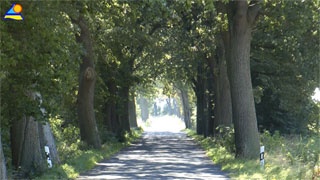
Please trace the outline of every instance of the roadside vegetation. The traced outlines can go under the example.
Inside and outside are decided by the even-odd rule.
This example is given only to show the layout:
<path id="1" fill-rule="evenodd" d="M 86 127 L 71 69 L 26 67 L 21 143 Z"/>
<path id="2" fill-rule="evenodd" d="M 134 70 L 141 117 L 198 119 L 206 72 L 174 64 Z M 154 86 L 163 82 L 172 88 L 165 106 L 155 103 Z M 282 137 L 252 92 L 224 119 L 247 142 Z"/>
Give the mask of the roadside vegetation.
<path id="1" fill-rule="evenodd" d="M 219 129 L 225 136 L 209 137 L 205 138 L 201 135 L 197 135 L 195 131 L 191 130 L 186 130 L 189 135 L 206 150 L 207 154 L 215 164 L 221 165 L 222 171 L 228 171 L 231 178 L 237 179 L 267 179 L 274 180 L 308 179 L 313 180 L 320 179 L 320 162 L 319 164 L 320 140 L 319 135 L 314 134 L 305 136 L 293 135 L 280 135 L 278 131 L 273 134 L 271 134 L 268 130 L 260 134 L 261 144 L 265 146 L 265 164 L 264 169 L 261 168 L 259 160 L 248 160 L 235 158 L 234 133 L 234 130 L 230 128 L 221 128 Z"/>
<path id="2" fill-rule="evenodd" d="M 37 174 L 34 174 L 34 177 L 30 176 L 32 180 L 34 178 L 41 180 L 42 179 L 73 179 L 80 175 L 79 174 L 87 171 L 93 168 L 96 164 L 104 159 L 108 159 L 112 155 L 118 152 L 122 149 L 138 139 L 142 135 L 143 129 L 139 128 L 132 130 L 130 134 L 126 133 L 124 142 L 120 142 L 115 139 L 110 139 L 102 145 L 101 149 L 90 148 L 86 145 L 81 142 L 79 138 L 74 137 L 80 137 L 79 133 L 79 129 L 73 127 L 67 128 L 62 132 L 55 125 L 52 129 L 57 140 L 57 147 L 60 156 L 61 164 L 56 165 L 51 169 L 47 169 L 41 176 L 36 178 Z"/>
<path id="3" fill-rule="evenodd" d="M 137 116 L 145 123 L 150 116 L 175 115 L 183 119 L 186 128 L 195 130 L 198 135 L 212 138 L 198 139 L 208 150 L 209 155 L 225 169 L 235 173 L 231 176 L 243 178 L 307 178 L 318 177 L 318 160 L 320 117 L 320 108 L 312 97 L 319 88 L 320 30 L 320 1 L 314 0 L 291 1 L 287 0 L 268 1 L 258 0 L 135 0 L 38 1 L 17 1 L 22 8 L 23 22 L 4 19 L 0 21 L 0 156 L 0 180 L 15 177 L 22 179 L 39 177 L 43 179 L 73 178 L 102 159 L 117 151 L 129 142 L 131 131 L 138 127 Z M 266 166 L 264 171 L 258 170 L 259 145 L 266 145 Z M 0 14 L 5 15 L 13 5 L 13 0 L 0 0 Z M 60 164 L 47 172 L 46 145 L 50 150 L 50 157 L 54 165 Z M 220 126 L 229 127 L 231 132 L 217 131 Z"/>

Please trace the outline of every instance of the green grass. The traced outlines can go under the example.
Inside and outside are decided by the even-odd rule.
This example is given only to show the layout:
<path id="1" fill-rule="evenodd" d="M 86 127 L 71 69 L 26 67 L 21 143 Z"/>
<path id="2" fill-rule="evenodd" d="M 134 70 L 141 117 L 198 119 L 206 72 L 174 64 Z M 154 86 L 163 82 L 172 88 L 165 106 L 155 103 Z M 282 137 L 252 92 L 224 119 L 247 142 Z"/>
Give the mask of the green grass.
<path id="1" fill-rule="evenodd" d="M 41 176 L 36 178 L 40 180 L 45 179 L 73 179 L 80 175 L 79 174 L 84 172 L 93 168 L 96 164 L 104 159 L 108 159 L 112 155 L 118 152 L 123 148 L 129 145 L 136 140 L 142 135 L 142 129 L 138 129 L 132 131 L 131 135 L 127 134 L 126 137 L 126 141 L 122 143 L 118 142 L 111 142 L 104 144 L 100 150 L 91 149 L 83 150 L 79 150 L 77 146 L 77 150 L 73 150 L 72 155 L 68 159 L 66 158 L 63 159 L 61 164 L 57 165 L 50 169 L 47 169 Z M 66 152 L 66 148 L 61 145 L 60 144 L 60 148 Z"/>
<path id="2" fill-rule="evenodd" d="M 279 180 L 314 179 L 312 180 L 320 179 L 319 149 L 319 136 L 306 137 L 290 136 L 283 137 L 276 133 L 273 135 L 267 132 L 261 134 L 261 141 L 265 148 L 265 165 L 264 169 L 261 169 L 259 160 L 248 160 L 235 158 L 233 138 L 230 133 L 220 137 L 211 137 L 205 138 L 202 136 L 198 135 L 192 130 L 186 130 L 189 135 L 206 150 L 208 156 L 212 159 L 214 163 L 221 165 L 223 171 L 227 171 L 232 179 L 242 180 L 255 179 Z"/>

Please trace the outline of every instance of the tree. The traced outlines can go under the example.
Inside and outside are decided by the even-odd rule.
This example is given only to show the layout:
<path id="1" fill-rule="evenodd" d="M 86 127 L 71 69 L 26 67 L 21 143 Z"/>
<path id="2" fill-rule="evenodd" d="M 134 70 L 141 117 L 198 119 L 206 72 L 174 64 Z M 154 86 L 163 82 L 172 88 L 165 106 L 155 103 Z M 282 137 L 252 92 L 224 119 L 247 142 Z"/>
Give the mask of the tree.
<path id="1" fill-rule="evenodd" d="M 157 32 L 157 30 L 163 25 L 162 18 L 153 18 L 157 16 L 162 16 L 166 9 L 159 8 L 155 11 L 149 11 L 155 7 L 164 7 L 161 1 L 152 3 L 145 1 L 134 2 L 130 1 L 115 2 L 111 1 L 107 3 L 110 8 L 107 8 L 110 18 L 104 22 L 105 26 L 97 26 L 97 29 L 102 33 L 96 35 L 98 41 L 105 40 L 99 43 L 105 47 L 103 52 L 107 52 L 113 58 L 108 58 L 105 63 L 110 65 L 109 67 L 113 68 L 113 77 L 105 78 L 104 84 L 115 88 L 108 88 L 107 91 L 112 90 L 111 94 L 115 95 L 118 97 L 113 99 L 116 107 L 116 119 L 112 119 L 112 121 L 116 121 L 119 126 L 118 132 L 123 136 L 126 132 L 130 132 L 129 119 L 129 109 L 128 109 L 130 100 L 129 91 L 137 84 L 151 78 L 150 75 L 145 76 L 144 72 L 149 71 L 143 62 L 148 62 L 146 55 L 146 49 L 152 46 L 156 43 L 156 38 L 152 38 Z M 101 73 L 105 74 L 104 70 L 101 67 Z"/>
<path id="2" fill-rule="evenodd" d="M 236 156 L 240 157 L 256 159 L 258 158 L 260 144 L 254 101 L 251 79 L 250 66 L 250 50 L 251 34 L 253 26 L 257 18 L 260 8 L 260 4 L 255 1 L 251 1 L 249 7 L 248 1 L 244 0 L 240 1 L 233 1 L 228 3 L 228 19 L 230 47 L 230 58 L 227 58 L 228 75 L 230 82 L 231 92 L 233 121 L 235 129 Z"/>
<path id="3" fill-rule="evenodd" d="M 96 73 L 94 67 L 94 56 L 92 48 L 92 44 L 91 35 L 89 30 L 87 21 L 84 16 L 84 9 L 80 9 L 80 16 L 76 19 L 71 18 L 72 22 L 78 25 L 80 29 L 80 34 L 77 38 L 77 41 L 82 44 L 85 51 L 81 57 L 82 61 L 80 65 L 79 86 L 78 98 L 77 102 L 78 106 L 78 117 L 80 125 L 80 129 L 81 139 L 89 145 L 97 149 L 101 147 L 100 136 L 99 138 L 98 130 L 96 124 L 94 108 L 94 93 L 96 78 Z"/>
<path id="4" fill-rule="evenodd" d="M 229 48 L 223 41 L 221 38 L 217 37 L 216 53 L 215 60 L 211 59 L 208 59 L 208 63 L 210 67 L 211 71 L 211 72 L 214 76 L 213 84 L 214 92 L 214 124 L 213 126 L 216 131 L 216 128 L 222 125 L 223 126 L 231 126 L 232 124 L 232 104 L 231 99 L 229 79 L 228 77 L 226 61 L 226 56 L 230 54 L 227 51 Z"/>
<path id="5" fill-rule="evenodd" d="M 205 127 L 206 122 L 205 115 L 205 107 L 206 103 L 205 99 L 206 81 L 206 76 L 204 64 L 203 59 L 201 62 L 201 59 L 198 63 L 197 74 L 196 78 L 197 77 L 193 82 L 193 88 L 196 96 L 197 102 L 197 116 L 196 118 L 197 134 L 201 134 L 205 133 Z"/>
<path id="6" fill-rule="evenodd" d="M 149 117 L 149 107 L 147 99 L 142 95 L 140 95 L 138 103 L 140 104 L 141 114 L 142 121 L 146 122 Z"/>
<path id="7" fill-rule="evenodd" d="M 59 164 L 60 162 L 57 151 L 55 143 L 50 127 L 48 123 L 44 123 L 38 120 L 31 116 L 24 115 L 23 119 L 13 122 L 10 133 L 11 137 L 11 148 L 12 153 L 13 161 L 12 159 L 13 164 L 17 169 L 21 167 L 23 171 L 27 174 L 33 171 L 36 172 L 40 172 L 44 170 L 46 166 L 46 158 L 44 154 L 44 147 L 48 145 L 50 152 L 50 157 L 52 160 L 53 164 Z M 42 103 L 42 98 L 39 93 L 27 92 L 28 97 L 35 101 L 38 97 L 40 100 L 40 106 Z M 41 111 L 45 116 L 45 111 L 42 107 Z"/>
<path id="8" fill-rule="evenodd" d="M 1 138 L 1 134 L 0 136 L 0 179 L 5 180 L 7 179 L 7 177 L 6 164 L 4 155 L 2 147 Z"/>
<path id="9" fill-rule="evenodd" d="M 319 86 L 319 53 L 319 14 L 316 9 L 319 8 L 319 4 L 311 1 L 298 2 L 290 1 L 281 1 L 266 3 L 263 9 L 263 14 L 256 26 L 256 30 L 253 34 L 251 57 L 252 80 L 256 105 L 258 124 L 261 131 L 266 129 L 272 132 L 277 131 L 281 133 L 304 133 L 308 132 L 308 126 L 312 120 L 312 115 L 315 111 L 311 110 L 314 103 L 311 98 L 315 88 Z"/>
<path id="10" fill-rule="evenodd" d="M 68 48 L 72 41 L 57 43 L 61 37 L 69 40 L 68 36 L 60 31 L 66 27 L 63 16 L 56 16 L 56 11 L 52 12 L 43 13 L 42 10 L 52 6 L 56 7 L 54 3 L 42 3 L 22 2 L 24 9 L 31 12 L 24 16 L 25 20 L 29 22 L 28 25 L 21 23 L 8 22 L 1 24 L 1 38 L 6 44 L 1 46 L 3 47 L 1 57 L 1 67 L 4 71 L 1 77 L 1 82 L 3 84 L 1 91 L 1 117 L 6 120 L 1 121 L 1 127 L 5 127 L 6 134 L 10 135 L 10 139 L 11 143 L 8 142 L 9 137 L 6 137 L 6 143 L 11 145 L 12 161 L 15 168 L 21 167 L 25 174 L 41 171 L 47 167 L 46 160 L 44 156 L 44 146 L 49 146 L 54 164 L 59 162 L 58 154 L 55 148 L 55 143 L 49 126 L 46 122 L 56 107 L 49 103 L 55 100 L 55 95 L 60 94 L 54 91 L 62 86 L 55 80 L 66 75 L 62 73 L 57 73 L 57 71 L 62 69 L 61 64 L 66 65 L 63 67 L 70 67 L 65 60 L 69 58 L 68 51 L 73 48 Z M 12 5 L 11 3 L 3 2 L 7 7 Z M 56 19 L 53 20 L 53 14 Z M 45 109 L 46 113 L 41 111 Z M 45 43 L 42 39 L 46 39 Z M 12 48 L 16 50 L 9 50 Z"/>
<path id="11" fill-rule="evenodd" d="M 182 106 L 183 113 L 183 117 L 185 124 L 186 128 L 191 129 L 191 112 L 189 99 L 188 92 L 188 87 L 185 85 L 180 84 L 176 83 L 178 84 L 176 85 L 179 92 L 177 93 L 179 94 Z"/>
<path id="12" fill-rule="evenodd" d="M 130 127 L 135 128 L 139 127 L 138 126 L 137 124 L 136 109 L 136 105 L 135 96 L 133 92 L 130 98 L 129 105 L 128 103 L 129 107 L 129 117 Z"/>

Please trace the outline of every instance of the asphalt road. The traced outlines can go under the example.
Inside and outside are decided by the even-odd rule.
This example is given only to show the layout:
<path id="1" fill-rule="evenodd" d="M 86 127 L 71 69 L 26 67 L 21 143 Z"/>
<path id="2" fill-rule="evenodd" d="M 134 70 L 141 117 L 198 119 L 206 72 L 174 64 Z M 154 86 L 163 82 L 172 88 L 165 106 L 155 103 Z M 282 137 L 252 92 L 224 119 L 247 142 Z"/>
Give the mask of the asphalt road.
<path id="1" fill-rule="evenodd" d="M 93 169 L 79 176 L 78 179 L 153 179 L 151 180 L 160 179 L 191 179 L 196 180 L 205 179 L 212 180 L 216 179 L 218 180 L 229 179 L 226 172 L 222 172 L 218 166 L 214 165 L 210 159 L 205 155 L 205 151 L 200 148 L 191 138 L 187 137 L 185 133 L 179 132 L 145 132 L 140 140 L 116 154 L 109 159 L 101 162 Z"/>

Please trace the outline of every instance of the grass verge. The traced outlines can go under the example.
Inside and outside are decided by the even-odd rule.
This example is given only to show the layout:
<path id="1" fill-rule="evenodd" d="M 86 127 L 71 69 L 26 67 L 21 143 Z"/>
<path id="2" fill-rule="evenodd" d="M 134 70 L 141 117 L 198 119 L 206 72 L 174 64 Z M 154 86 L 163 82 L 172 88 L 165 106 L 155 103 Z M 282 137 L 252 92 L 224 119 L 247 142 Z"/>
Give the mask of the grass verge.
<path id="1" fill-rule="evenodd" d="M 79 176 L 79 174 L 87 171 L 93 168 L 96 164 L 104 159 L 108 159 L 110 156 L 118 152 L 123 148 L 129 145 L 140 137 L 141 137 L 143 131 L 142 129 L 132 130 L 131 135 L 126 135 L 126 141 L 122 143 L 118 142 L 110 142 L 102 145 L 102 148 L 99 150 L 94 149 L 82 150 L 78 151 L 75 156 L 71 157 L 63 163 L 59 165 L 57 165 L 50 169 L 47 169 L 41 176 L 36 178 L 40 180 L 47 179 L 73 179 Z"/>
<path id="2" fill-rule="evenodd" d="M 186 130 L 189 137 L 191 137 L 206 150 L 207 154 L 215 164 L 221 165 L 223 171 L 228 171 L 230 178 L 240 180 L 260 179 L 275 180 L 283 180 L 304 179 L 316 180 L 320 179 L 319 148 L 319 138 L 317 137 L 300 138 L 295 136 L 289 137 L 285 137 L 275 134 L 272 136 L 267 132 L 261 134 L 261 142 L 266 146 L 265 159 L 265 165 L 264 169 L 260 169 L 260 164 L 258 160 L 247 160 L 235 158 L 234 143 L 231 133 L 227 133 L 222 137 L 212 137 L 204 138 L 203 136 L 197 135 L 195 131 L 191 130 Z"/>

